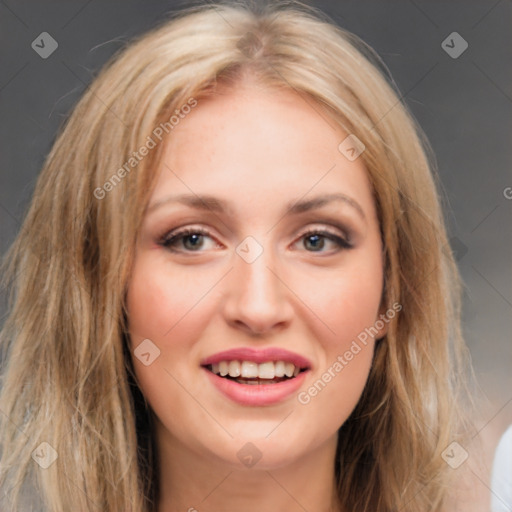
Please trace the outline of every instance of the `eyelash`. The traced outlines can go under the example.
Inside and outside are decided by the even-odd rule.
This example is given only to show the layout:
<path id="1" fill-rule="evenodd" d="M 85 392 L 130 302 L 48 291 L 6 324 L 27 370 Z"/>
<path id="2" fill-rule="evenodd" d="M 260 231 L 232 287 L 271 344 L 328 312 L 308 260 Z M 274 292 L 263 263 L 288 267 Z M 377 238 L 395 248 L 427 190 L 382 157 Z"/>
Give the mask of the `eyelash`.
<path id="1" fill-rule="evenodd" d="M 187 228 L 174 232 L 166 233 L 160 240 L 158 244 L 175 253 L 184 253 L 204 252 L 199 250 L 200 251 L 179 250 L 174 248 L 178 242 L 193 234 L 198 235 L 205 236 L 213 239 L 208 231 L 201 228 Z M 301 234 L 298 240 L 314 235 L 319 235 L 335 243 L 338 247 L 338 251 L 345 249 L 346 250 L 354 247 L 350 241 L 327 230 L 323 229 L 311 229 Z M 322 253 L 324 251 L 306 251 L 314 253 L 318 252 Z"/>

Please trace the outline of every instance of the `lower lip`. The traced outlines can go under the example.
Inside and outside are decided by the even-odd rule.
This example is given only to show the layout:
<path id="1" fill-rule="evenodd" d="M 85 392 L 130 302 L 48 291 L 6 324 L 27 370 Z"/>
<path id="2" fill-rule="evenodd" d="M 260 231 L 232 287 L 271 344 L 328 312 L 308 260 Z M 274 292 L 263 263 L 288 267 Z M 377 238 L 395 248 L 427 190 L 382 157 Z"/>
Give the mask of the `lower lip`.
<path id="1" fill-rule="evenodd" d="M 207 369 L 203 368 L 213 385 L 224 395 L 234 401 L 242 405 L 257 406 L 269 405 L 281 402 L 297 391 L 303 383 L 308 370 L 302 372 L 294 378 L 277 383 L 252 385 L 242 384 L 232 380 L 218 376 Z"/>

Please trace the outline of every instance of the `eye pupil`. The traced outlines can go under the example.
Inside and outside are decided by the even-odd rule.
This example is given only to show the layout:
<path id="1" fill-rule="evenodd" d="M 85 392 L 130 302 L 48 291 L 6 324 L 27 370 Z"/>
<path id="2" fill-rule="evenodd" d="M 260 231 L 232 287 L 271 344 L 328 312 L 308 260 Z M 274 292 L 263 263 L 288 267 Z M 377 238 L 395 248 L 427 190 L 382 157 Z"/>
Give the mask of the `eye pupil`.
<path id="1" fill-rule="evenodd" d="M 184 237 L 184 244 L 187 248 L 196 249 L 202 246 L 203 238 L 202 240 L 203 235 L 199 234 L 190 234 Z M 187 244 L 187 241 L 190 241 L 193 240 L 192 244 Z"/>
<path id="2" fill-rule="evenodd" d="M 316 234 L 314 235 L 310 235 L 305 238 L 305 245 L 307 249 L 307 246 L 308 242 L 311 242 L 310 248 L 311 247 L 316 250 L 321 249 L 324 247 L 325 241 L 323 237 Z"/>

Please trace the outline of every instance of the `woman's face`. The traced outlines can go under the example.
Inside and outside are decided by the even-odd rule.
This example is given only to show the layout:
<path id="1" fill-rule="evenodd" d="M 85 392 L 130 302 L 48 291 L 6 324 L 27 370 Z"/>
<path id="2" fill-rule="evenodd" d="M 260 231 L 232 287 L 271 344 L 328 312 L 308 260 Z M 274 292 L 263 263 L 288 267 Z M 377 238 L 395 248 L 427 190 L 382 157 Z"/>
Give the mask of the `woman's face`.
<path id="1" fill-rule="evenodd" d="M 257 463 L 259 468 L 275 468 L 291 462 L 324 446 L 335 446 L 336 433 L 359 401 L 371 365 L 374 341 L 365 329 L 381 326 L 377 338 L 386 332 L 379 318 L 383 279 L 382 251 L 378 220 L 368 178 L 361 158 L 349 159 L 337 148 L 346 136 L 311 99 L 306 100 L 295 94 L 246 86 L 203 101 L 170 132 L 156 185 L 142 225 L 127 296 L 131 348 L 136 375 L 157 420 L 157 439 L 171 449 L 237 465 Z"/>

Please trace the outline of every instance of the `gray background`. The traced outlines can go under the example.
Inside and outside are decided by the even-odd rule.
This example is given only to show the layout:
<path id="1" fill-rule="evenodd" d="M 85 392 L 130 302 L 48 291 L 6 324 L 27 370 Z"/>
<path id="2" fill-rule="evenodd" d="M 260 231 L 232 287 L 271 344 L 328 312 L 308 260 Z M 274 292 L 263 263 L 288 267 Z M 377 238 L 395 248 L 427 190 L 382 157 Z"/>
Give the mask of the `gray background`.
<path id="1" fill-rule="evenodd" d="M 327 1 L 307 2 L 322 9 L 343 27 L 355 33 L 377 50 L 389 68 L 408 105 L 428 136 L 436 154 L 445 197 L 445 211 L 453 246 L 466 287 L 464 302 L 464 332 L 470 348 L 483 399 L 479 424 L 489 459 L 499 436 L 512 421 L 512 285 L 512 200 L 505 197 L 506 187 L 512 187 L 511 159 L 512 89 L 512 0 L 468 1 L 355 1 Z M 60 124 L 107 58 L 133 36 L 150 28 L 179 6 L 188 6 L 187 2 L 129 0 L 125 1 L 99 0 L 26 1 L 0 0 L 0 250 L 3 254 L 16 235 L 33 190 L 35 180 Z M 57 51 L 44 60 L 30 46 L 42 32 L 48 32 L 58 43 Z M 442 42 L 453 32 L 458 32 L 469 44 L 468 50 L 454 60 L 442 47 Z M 488 474 L 482 473 L 477 477 L 485 487 L 489 481 Z"/>

